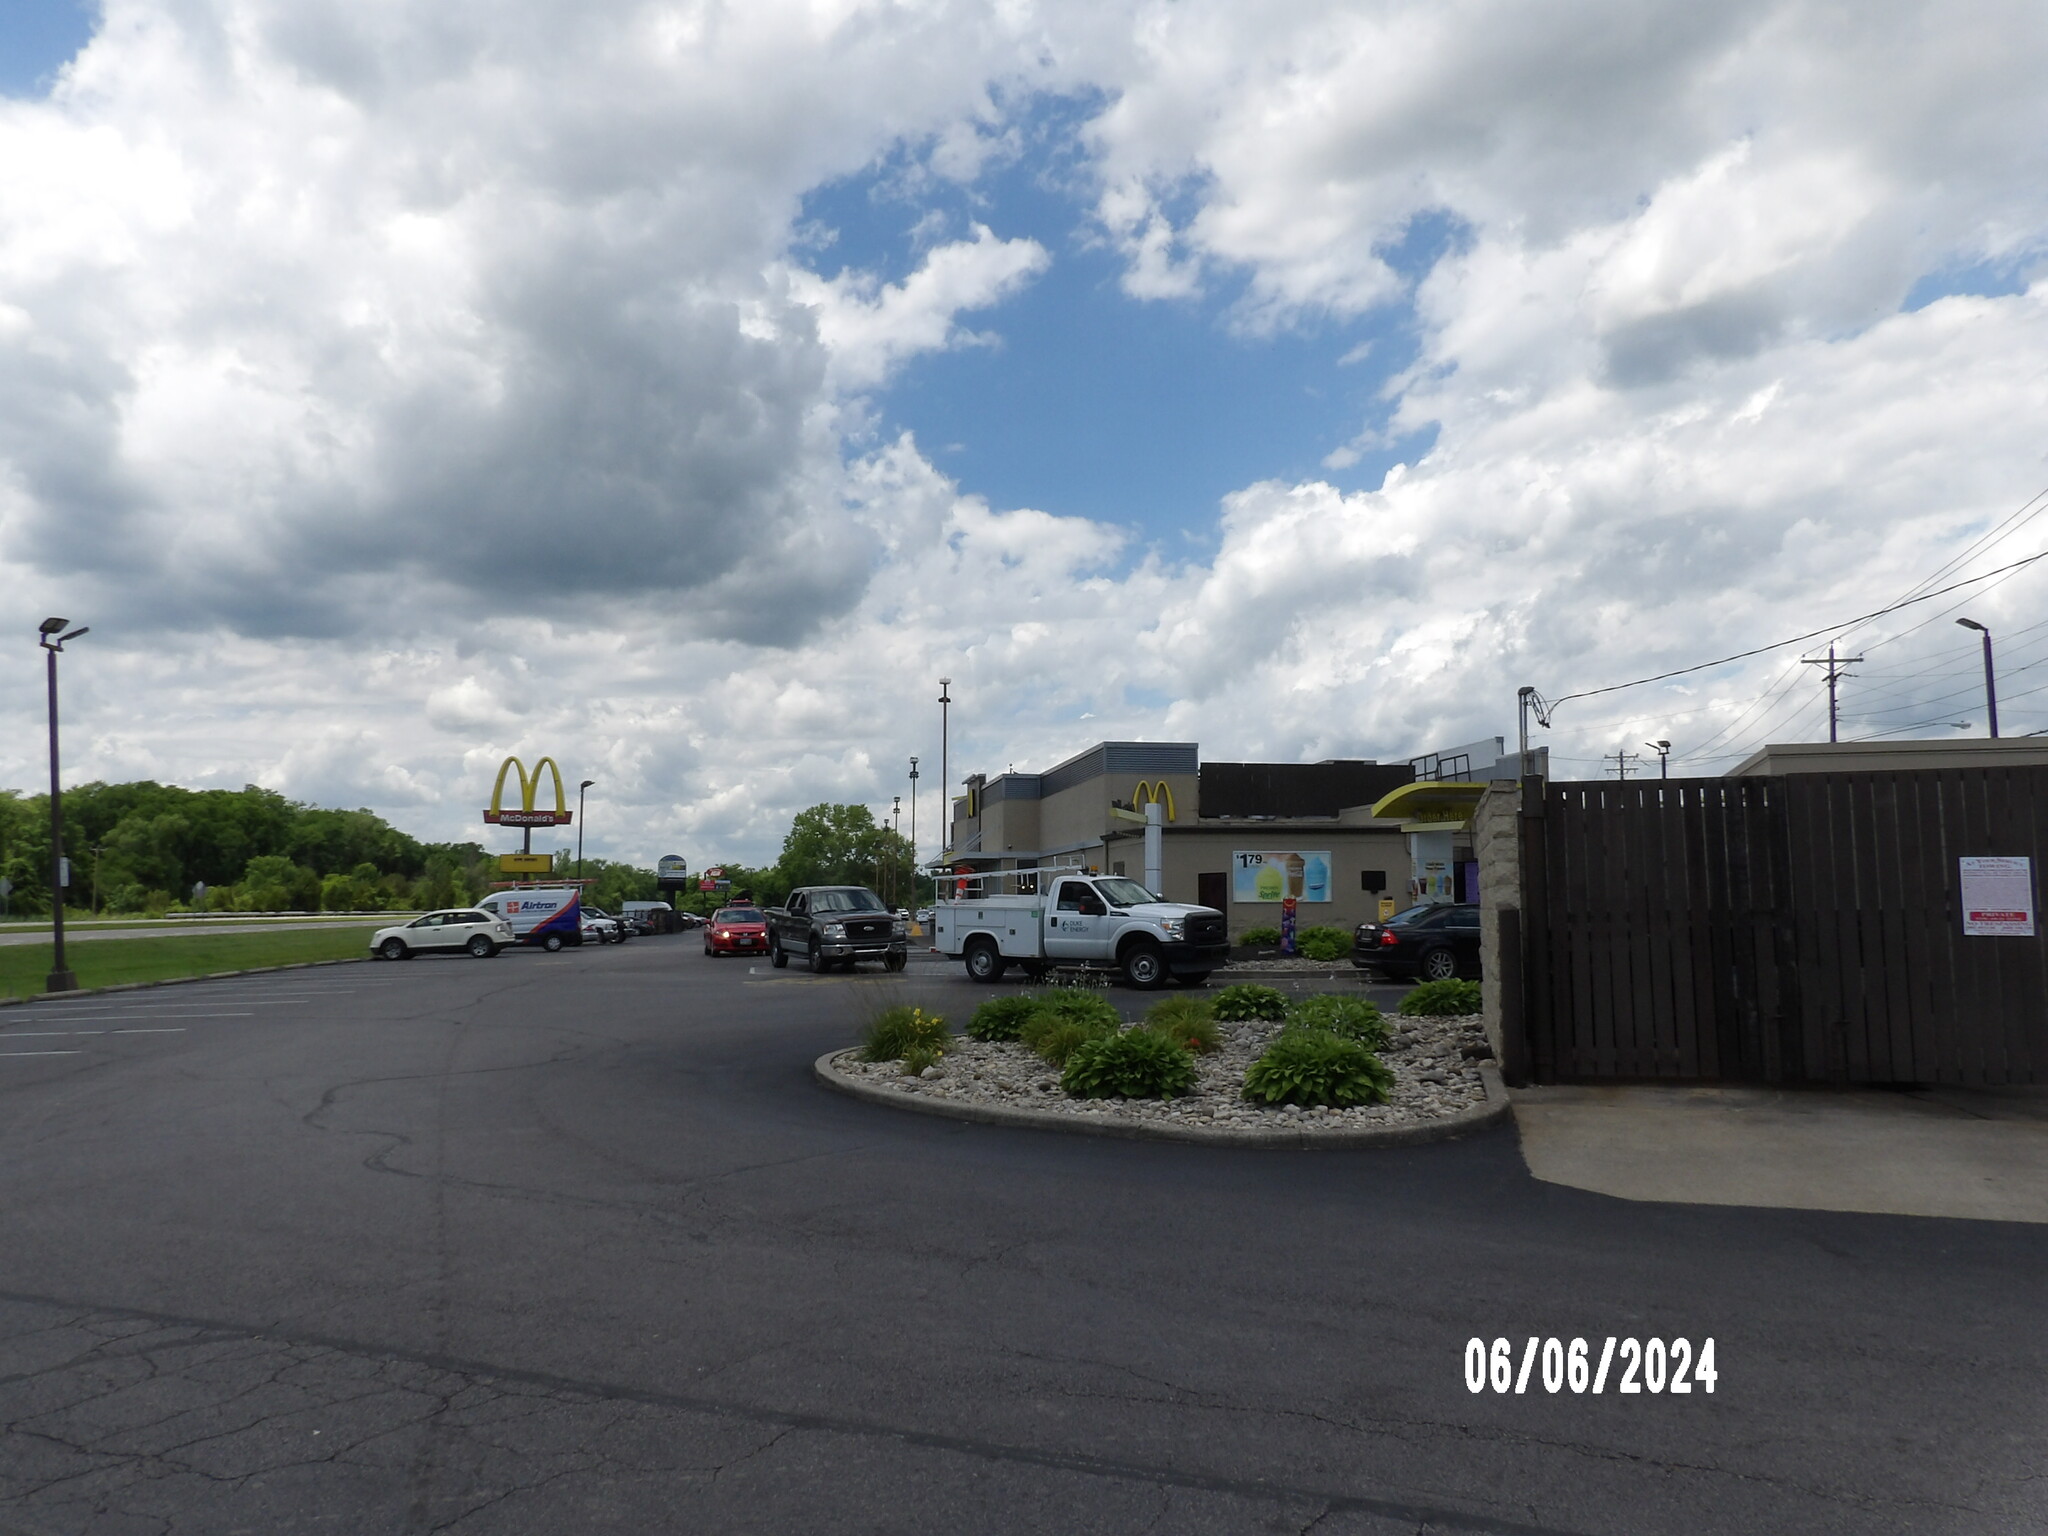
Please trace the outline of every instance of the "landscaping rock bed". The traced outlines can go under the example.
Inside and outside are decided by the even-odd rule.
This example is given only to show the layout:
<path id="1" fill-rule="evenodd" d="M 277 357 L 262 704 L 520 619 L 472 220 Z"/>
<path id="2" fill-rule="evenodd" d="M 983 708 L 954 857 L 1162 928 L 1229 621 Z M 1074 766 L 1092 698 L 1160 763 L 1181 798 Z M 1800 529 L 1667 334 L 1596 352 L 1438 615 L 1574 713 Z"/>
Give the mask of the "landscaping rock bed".
<path id="1" fill-rule="evenodd" d="M 1393 1018 L 1393 1037 L 1379 1056 L 1396 1077 L 1389 1104 L 1315 1109 L 1256 1104 L 1241 1097 L 1245 1071 L 1282 1027 L 1274 1022 L 1222 1023 L 1220 1049 L 1197 1058 L 1197 1076 L 1192 1090 L 1173 1100 L 1077 1100 L 1059 1090 L 1059 1073 L 1021 1044 L 981 1042 L 956 1036 L 940 1064 L 915 1077 L 903 1075 L 900 1062 L 861 1063 L 850 1049 L 819 1060 L 820 1078 L 858 1089 L 863 1097 L 897 1098 L 911 1107 L 942 1113 L 957 1107 L 965 1118 L 1018 1119 L 1018 1112 L 1045 1123 L 1069 1121 L 1076 1130 L 1126 1126 L 1131 1134 L 1202 1132 L 1187 1139 L 1269 1141 L 1279 1131 L 1288 1143 L 1426 1139 L 1424 1135 L 1359 1136 L 1357 1132 L 1425 1132 L 1432 1126 L 1460 1127 L 1482 1122 L 1494 1106 L 1481 1064 L 1492 1069 L 1479 1015 L 1443 1018 Z"/>

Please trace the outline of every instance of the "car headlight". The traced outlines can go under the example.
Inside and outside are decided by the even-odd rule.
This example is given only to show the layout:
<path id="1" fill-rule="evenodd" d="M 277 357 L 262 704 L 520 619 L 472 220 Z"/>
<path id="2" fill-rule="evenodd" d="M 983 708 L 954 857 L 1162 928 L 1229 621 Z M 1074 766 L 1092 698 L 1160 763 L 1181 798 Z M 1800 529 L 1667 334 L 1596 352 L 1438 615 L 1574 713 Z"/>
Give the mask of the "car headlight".
<path id="1" fill-rule="evenodd" d="M 822 930 L 825 937 L 832 939 L 843 939 L 846 935 L 846 929 L 844 923 L 827 923 Z"/>
<path id="2" fill-rule="evenodd" d="M 892 923 L 892 938 L 907 938 L 908 926 L 906 922 L 900 920 Z"/>

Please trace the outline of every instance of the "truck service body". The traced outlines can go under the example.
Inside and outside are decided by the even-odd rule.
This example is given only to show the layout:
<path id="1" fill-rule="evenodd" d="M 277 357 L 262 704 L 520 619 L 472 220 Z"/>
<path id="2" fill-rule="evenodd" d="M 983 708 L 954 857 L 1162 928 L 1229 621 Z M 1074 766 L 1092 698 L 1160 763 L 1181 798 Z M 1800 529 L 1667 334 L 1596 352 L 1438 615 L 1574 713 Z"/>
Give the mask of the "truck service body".
<path id="1" fill-rule="evenodd" d="M 1163 901 L 1135 881 L 1074 871 L 1044 869 L 967 877 L 968 891 L 936 903 L 934 947 L 946 956 L 963 960 L 971 979 L 993 983 L 1014 963 L 1036 978 L 1059 965 L 1118 969 L 1134 987 L 1159 987 L 1170 975 L 1196 984 L 1228 958 L 1226 916 L 1213 908 Z M 1013 882 L 1026 888 L 1013 892 L 977 893 L 974 887 Z"/>

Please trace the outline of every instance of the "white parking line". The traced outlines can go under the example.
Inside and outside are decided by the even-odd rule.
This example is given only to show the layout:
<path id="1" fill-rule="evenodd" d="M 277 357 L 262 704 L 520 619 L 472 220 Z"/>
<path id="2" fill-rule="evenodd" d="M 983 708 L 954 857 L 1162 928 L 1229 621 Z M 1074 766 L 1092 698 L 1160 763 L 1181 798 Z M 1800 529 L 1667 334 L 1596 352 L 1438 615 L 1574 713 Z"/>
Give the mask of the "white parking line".
<path id="1" fill-rule="evenodd" d="M 254 1016 L 248 1012 L 192 1013 L 130 1012 L 106 1015 L 68 1014 L 55 1015 L 67 1022 L 118 1023 L 140 1018 L 163 1017 L 184 1017 L 191 1021 L 225 1018 L 244 1018 Z M 36 1021 L 53 1018 L 47 1014 L 37 1014 Z M 0 1031 L 5 1029 L 4 1024 L 0 1024 Z"/>
<path id="2" fill-rule="evenodd" d="M 81 1054 L 79 1050 L 41 1050 L 39 1051 L 15 1052 L 0 1052 L 0 1057 L 17 1056 L 25 1057 L 38 1056 L 51 1056 L 75 1054 Z"/>

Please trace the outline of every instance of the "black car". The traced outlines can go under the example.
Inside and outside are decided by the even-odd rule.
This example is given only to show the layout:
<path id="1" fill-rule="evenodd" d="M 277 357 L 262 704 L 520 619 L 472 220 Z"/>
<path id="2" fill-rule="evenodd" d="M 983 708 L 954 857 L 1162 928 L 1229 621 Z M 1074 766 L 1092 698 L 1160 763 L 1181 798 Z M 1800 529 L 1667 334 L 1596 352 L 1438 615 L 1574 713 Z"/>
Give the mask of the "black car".
<path id="1" fill-rule="evenodd" d="M 1363 923 L 1356 929 L 1352 960 L 1355 967 L 1380 971 L 1391 978 L 1431 980 L 1480 976 L 1480 916 L 1477 904 L 1444 904 L 1412 906 L 1383 924 Z"/>

